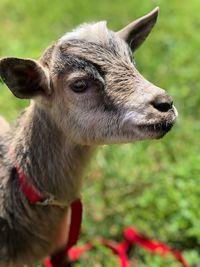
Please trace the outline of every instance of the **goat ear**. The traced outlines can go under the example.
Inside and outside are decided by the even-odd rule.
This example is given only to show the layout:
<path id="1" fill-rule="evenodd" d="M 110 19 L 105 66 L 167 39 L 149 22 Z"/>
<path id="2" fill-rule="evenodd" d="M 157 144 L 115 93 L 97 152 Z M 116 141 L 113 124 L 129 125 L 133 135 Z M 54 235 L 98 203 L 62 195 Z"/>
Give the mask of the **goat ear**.
<path id="1" fill-rule="evenodd" d="M 156 22 L 158 16 L 159 10 L 159 8 L 158 7 L 146 15 L 134 21 L 118 32 L 117 31 L 118 36 L 127 42 L 132 50 L 133 51 L 137 49 L 144 41 L 147 37 L 151 31 L 153 27 Z"/>
<path id="2" fill-rule="evenodd" d="M 50 84 L 50 80 L 47 71 L 37 62 L 33 60 L 29 59 L 8 58 L 0 59 L 0 76 L 5 83 L 11 91 L 16 97 L 24 99 L 28 99 L 38 95 L 47 95 L 51 93 Z"/>

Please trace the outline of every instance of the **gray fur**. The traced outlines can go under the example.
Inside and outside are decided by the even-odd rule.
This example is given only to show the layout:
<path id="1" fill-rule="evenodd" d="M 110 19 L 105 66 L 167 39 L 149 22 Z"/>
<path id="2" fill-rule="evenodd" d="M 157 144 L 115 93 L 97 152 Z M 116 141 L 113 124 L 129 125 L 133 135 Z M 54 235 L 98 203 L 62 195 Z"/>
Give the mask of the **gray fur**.
<path id="1" fill-rule="evenodd" d="M 25 265 L 32 265 L 64 246 L 66 242 L 64 221 L 66 221 L 68 209 L 52 206 L 43 207 L 36 205 L 31 205 L 22 192 L 15 171 L 16 165 L 20 167 L 34 186 L 42 192 L 47 192 L 52 194 L 60 201 L 64 202 L 69 206 L 71 202 L 80 197 L 81 185 L 81 177 L 93 153 L 98 145 L 116 143 L 125 143 L 143 139 L 160 138 L 171 129 L 177 114 L 170 97 L 164 91 L 144 79 L 135 68 L 130 52 L 132 47 L 116 33 L 108 30 L 105 23 L 100 22 L 96 24 L 86 24 L 71 33 L 67 34 L 46 50 L 39 61 L 5 58 L 0 61 L 0 76 L 16 96 L 20 98 L 33 98 L 31 104 L 21 115 L 15 126 L 9 128 L 7 123 L 0 118 L 0 261 L 0 267 L 21 267 Z M 77 93 L 72 90 L 74 83 L 81 80 L 88 85 L 86 91 Z M 145 40 L 146 36 L 145 26 L 139 36 Z M 151 20 L 146 23 L 148 28 L 148 24 L 155 20 L 154 14 Z M 134 39 L 133 33 L 129 26 L 130 36 Z M 137 23 L 133 24 L 138 34 Z M 125 28 L 127 38 L 127 28 Z"/>

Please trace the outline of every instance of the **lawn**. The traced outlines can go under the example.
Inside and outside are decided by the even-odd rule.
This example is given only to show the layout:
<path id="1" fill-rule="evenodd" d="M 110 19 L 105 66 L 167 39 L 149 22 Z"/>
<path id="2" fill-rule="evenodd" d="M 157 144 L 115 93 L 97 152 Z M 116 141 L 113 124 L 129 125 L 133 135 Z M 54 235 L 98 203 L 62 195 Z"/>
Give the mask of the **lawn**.
<path id="1" fill-rule="evenodd" d="M 200 74 L 200 19 L 199 15 L 200 7 L 199 0 L 182 1 L 178 0 L 125 0 L 103 0 L 99 1 L 85 0 L 64 1 L 58 0 L 53 1 L 41 0 L 0 0 L 0 57 L 11 56 L 38 58 L 47 46 L 66 32 L 82 22 L 90 21 L 107 20 L 110 28 L 117 30 L 129 23 L 135 18 L 144 14 L 156 6 L 160 6 L 161 11 L 157 25 L 148 39 L 135 55 L 137 67 L 146 78 L 161 87 L 166 89 L 173 98 L 179 112 L 179 118 L 176 125 L 166 137 L 158 141 L 145 141 L 133 144 L 106 146 L 100 149 L 89 170 L 84 180 L 83 198 L 85 207 L 81 239 L 79 245 L 100 235 L 107 238 L 120 239 L 125 226 L 133 225 L 151 237 L 161 240 L 182 251 L 190 265 L 200 264 L 200 144 L 199 140 L 200 126 L 200 90 L 199 86 Z M 0 84 L 0 113 L 6 117 L 9 121 L 13 121 L 28 102 L 19 100 L 13 97 L 6 87 Z M 177 267 L 181 266 L 170 257 L 162 258 L 150 254 L 136 247 L 132 252 L 132 266 L 164 267 L 169 266 Z M 117 267 L 116 260 L 108 251 L 99 247 L 94 251 L 84 256 L 82 260 L 75 266 L 96 267 Z"/>

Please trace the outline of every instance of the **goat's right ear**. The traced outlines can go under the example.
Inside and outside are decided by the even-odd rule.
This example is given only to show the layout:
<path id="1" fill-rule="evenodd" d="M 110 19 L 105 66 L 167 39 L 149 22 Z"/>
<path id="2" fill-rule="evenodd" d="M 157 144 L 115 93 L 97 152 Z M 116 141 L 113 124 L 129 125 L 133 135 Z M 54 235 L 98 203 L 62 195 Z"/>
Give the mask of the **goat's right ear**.
<path id="1" fill-rule="evenodd" d="M 24 99 L 28 99 L 38 95 L 49 95 L 51 92 L 50 83 L 50 79 L 46 70 L 36 61 L 30 59 L 8 58 L 4 58 L 0 60 L 0 76 L 5 83 L 11 91 L 16 97 Z"/>

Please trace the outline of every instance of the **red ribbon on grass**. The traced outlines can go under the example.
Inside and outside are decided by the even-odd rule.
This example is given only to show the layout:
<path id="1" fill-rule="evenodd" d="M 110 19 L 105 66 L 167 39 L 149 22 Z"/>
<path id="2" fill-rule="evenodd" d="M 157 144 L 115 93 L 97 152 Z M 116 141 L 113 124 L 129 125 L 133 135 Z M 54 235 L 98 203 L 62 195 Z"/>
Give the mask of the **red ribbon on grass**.
<path id="1" fill-rule="evenodd" d="M 154 240 L 152 240 L 139 233 L 134 227 L 129 227 L 124 230 L 124 239 L 120 242 L 115 242 L 111 240 L 103 239 L 99 239 L 98 242 L 92 243 L 88 243 L 81 247 L 73 247 L 68 251 L 68 255 L 69 259 L 73 262 L 77 261 L 83 254 L 95 247 L 98 243 L 112 250 L 113 253 L 118 256 L 119 260 L 119 267 L 130 267 L 130 261 L 129 263 L 128 253 L 133 246 L 137 245 L 150 252 L 155 254 L 159 254 L 163 257 L 167 255 L 167 254 L 171 254 L 183 267 L 190 267 L 187 263 L 180 252 L 171 248 L 165 244 Z M 51 267 L 53 266 L 48 266 Z"/>

